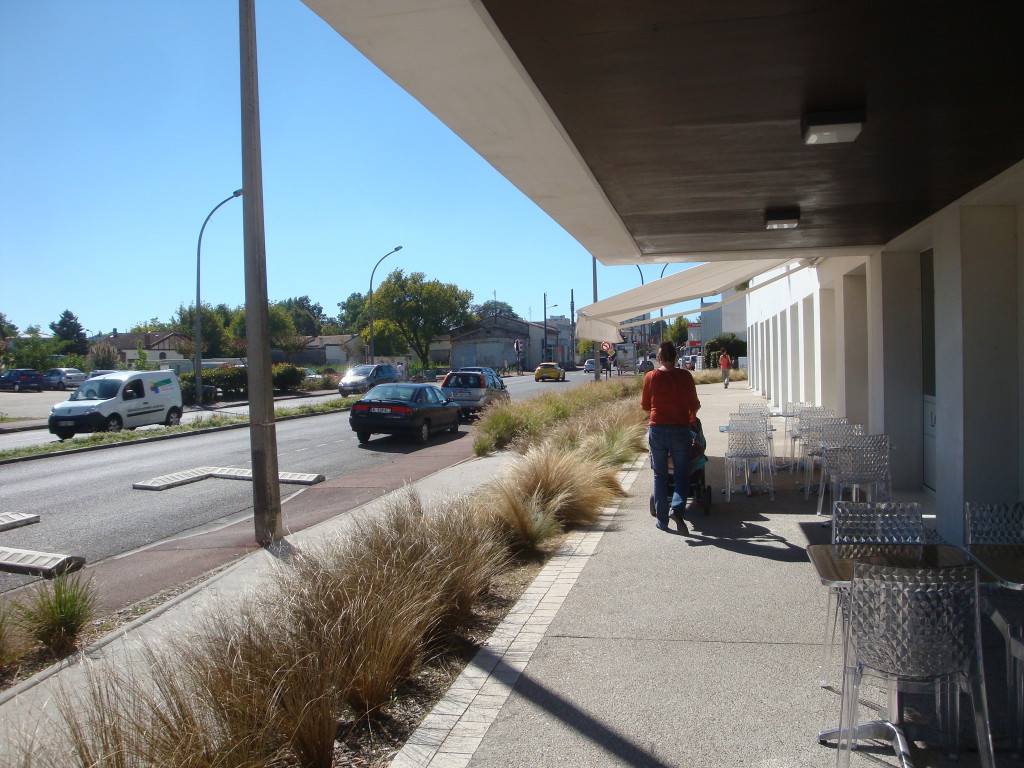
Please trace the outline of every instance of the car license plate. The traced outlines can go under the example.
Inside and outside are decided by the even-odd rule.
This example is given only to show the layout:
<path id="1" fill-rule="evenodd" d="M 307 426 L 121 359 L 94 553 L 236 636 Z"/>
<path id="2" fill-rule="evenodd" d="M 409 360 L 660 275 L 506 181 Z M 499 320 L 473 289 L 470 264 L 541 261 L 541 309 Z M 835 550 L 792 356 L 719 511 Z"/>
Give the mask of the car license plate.
<path id="1" fill-rule="evenodd" d="M 383 407 L 372 407 L 368 410 L 373 413 L 390 413 L 392 412 L 391 408 Z"/>
<path id="2" fill-rule="evenodd" d="M 453 394 L 455 399 L 468 399 L 472 396 L 469 391 L 454 391 Z"/>
<path id="3" fill-rule="evenodd" d="M 74 422 L 69 420 L 62 420 L 57 422 L 58 427 L 59 426 L 74 426 Z"/>

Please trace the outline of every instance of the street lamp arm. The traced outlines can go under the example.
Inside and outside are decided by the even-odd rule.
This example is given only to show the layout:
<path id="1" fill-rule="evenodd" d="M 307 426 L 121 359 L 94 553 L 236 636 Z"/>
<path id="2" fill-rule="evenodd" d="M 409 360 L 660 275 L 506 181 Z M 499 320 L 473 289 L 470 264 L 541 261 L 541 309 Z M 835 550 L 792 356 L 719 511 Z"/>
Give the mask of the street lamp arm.
<path id="1" fill-rule="evenodd" d="M 201 300 L 200 281 L 201 269 L 201 249 L 203 236 L 205 228 L 215 212 L 222 206 L 231 200 L 242 195 L 244 190 L 239 188 L 229 196 L 216 205 L 210 212 L 204 221 L 199 234 L 197 246 L 196 291 L 195 320 L 195 372 L 196 403 L 201 407 L 203 402 L 202 393 L 202 358 L 201 347 L 202 343 L 201 326 Z"/>
<path id="2" fill-rule="evenodd" d="M 369 292 L 369 319 L 370 331 L 369 358 L 368 362 L 372 364 L 374 357 L 374 333 L 373 326 L 374 322 L 373 313 L 373 281 L 376 270 L 384 259 L 396 252 L 402 250 L 402 245 L 396 247 L 380 258 L 374 267 L 371 273 Z"/>

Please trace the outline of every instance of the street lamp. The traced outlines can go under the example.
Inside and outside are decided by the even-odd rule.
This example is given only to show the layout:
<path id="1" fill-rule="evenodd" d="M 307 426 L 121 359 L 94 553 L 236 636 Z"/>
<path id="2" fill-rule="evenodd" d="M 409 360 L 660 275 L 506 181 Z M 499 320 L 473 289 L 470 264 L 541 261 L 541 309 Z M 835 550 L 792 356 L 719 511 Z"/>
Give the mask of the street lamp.
<path id="1" fill-rule="evenodd" d="M 548 355 L 547 328 L 547 311 L 548 307 L 547 302 L 546 293 L 545 291 L 544 296 L 543 332 L 542 358 L 541 362 L 545 362 L 549 360 Z M 550 308 L 557 308 L 558 304 L 553 304 Z"/>
<path id="2" fill-rule="evenodd" d="M 384 259 L 396 252 L 401 250 L 403 246 L 396 246 L 393 250 L 386 254 L 378 260 L 371 273 L 369 293 L 369 316 L 370 328 L 369 351 L 369 358 L 368 362 L 372 364 L 374 356 L 373 303 L 373 280 L 376 269 Z"/>
<path id="3" fill-rule="evenodd" d="M 201 407 L 203 402 L 202 390 L 201 313 L 200 282 L 201 250 L 202 240 L 205 228 L 211 217 L 222 205 L 243 194 L 243 189 L 237 189 L 229 196 L 215 206 L 205 219 L 200 231 L 197 246 L 196 294 L 195 317 L 195 368 L 194 372 L 196 397 L 197 404 Z"/>

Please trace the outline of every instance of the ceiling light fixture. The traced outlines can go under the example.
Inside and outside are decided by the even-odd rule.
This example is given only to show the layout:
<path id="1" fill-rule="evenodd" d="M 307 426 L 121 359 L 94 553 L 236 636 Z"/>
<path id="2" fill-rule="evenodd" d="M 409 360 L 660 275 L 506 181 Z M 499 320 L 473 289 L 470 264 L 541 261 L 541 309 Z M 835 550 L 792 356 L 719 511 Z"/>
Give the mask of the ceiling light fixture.
<path id="1" fill-rule="evenodd" d="M 785 229 L 792 229 L 798 226 L 800 218 L 800 209 L 795 208 L 787 208 L 767 209 L 764 214 L 765 226 L 766 230 Z"/>
<path id="2" fill-rule="evenodd" d="M 859 135 L 865 121 L 865 110 L 849 110 L 849 111 L 809 113 L 804 116 L 802 123 L 802 133 L 804 142 L 808 145 L 853 142 Z"/>

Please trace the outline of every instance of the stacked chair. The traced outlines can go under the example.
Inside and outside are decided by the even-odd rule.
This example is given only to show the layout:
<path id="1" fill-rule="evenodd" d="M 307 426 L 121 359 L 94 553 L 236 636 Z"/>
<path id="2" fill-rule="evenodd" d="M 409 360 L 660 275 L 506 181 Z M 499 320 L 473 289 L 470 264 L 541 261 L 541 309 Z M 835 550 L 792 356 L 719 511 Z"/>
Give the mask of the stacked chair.
<path id="1" fill-rule="evenodd" d="M 1018 757 L 1024 750 L 1024 595 L 1006 590 L 989 590 L 982 600 L 982 609 L 991 619 L 1004 638 L 1006 651 L 1007 689 L 1009 693 L 1010 719 L 1014 732 L 1013 748 Z M 972 553 L 981 553 L 986 547 L 1024 546 L 1024 503 L 995 504 L 967 502 L 965 506 L 965 545 Z"/>

